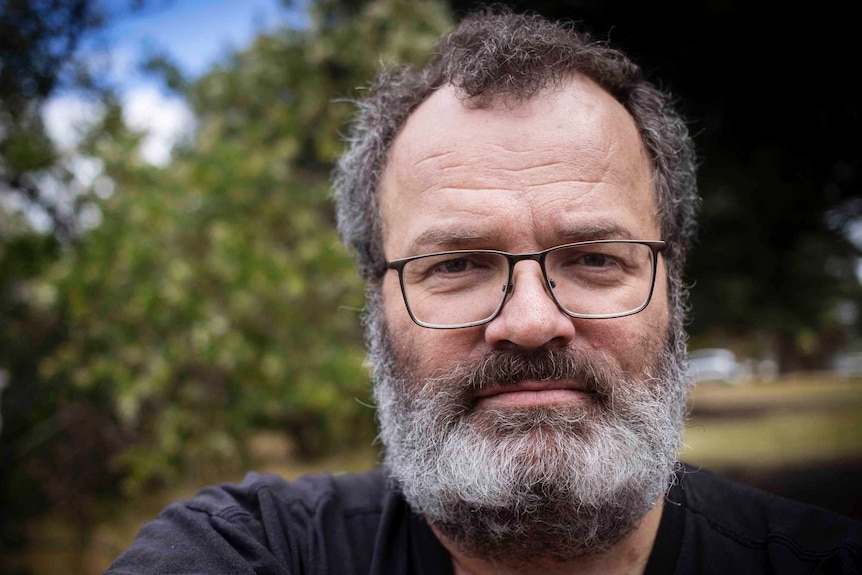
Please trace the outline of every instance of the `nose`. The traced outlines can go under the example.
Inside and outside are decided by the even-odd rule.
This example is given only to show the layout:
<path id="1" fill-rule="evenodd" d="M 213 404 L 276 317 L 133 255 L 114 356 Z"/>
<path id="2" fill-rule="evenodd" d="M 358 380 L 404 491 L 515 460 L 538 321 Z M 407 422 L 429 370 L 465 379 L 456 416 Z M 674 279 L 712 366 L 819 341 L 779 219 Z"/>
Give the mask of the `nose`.
<path id="1" fill-rule="evenodd" d="M 569 344 L 575 337 L 575 328 L 572 319 L 559 309 L 545 282 L 538 262 L 528 260 L 519 262 L 514 268 L 512 282 L 512 291 L 498 316 L 485 327 L 485 340 L 495 348 L 508 349 L 519 348 L 529 350 L 537 349 L 547 345 L 563 347 Z"/>

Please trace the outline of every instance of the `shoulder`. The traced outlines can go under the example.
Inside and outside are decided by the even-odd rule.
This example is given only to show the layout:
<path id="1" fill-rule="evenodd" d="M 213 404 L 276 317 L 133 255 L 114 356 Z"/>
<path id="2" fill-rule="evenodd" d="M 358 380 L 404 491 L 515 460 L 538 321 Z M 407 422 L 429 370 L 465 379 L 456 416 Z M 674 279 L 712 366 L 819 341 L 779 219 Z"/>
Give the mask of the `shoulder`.
<path id="1" fill-rule="evenodd" d="M 333 562 L 363 563 L 385 508 L 401 499 L 387 487 L 387 480 L 379 470 L 361 474 L 345 475 L 322 474 L 305 476 L 293 481 L 287 481 L 275 475 L 250 473 L 241 484 L 226 484 L 205 488 L 193 498 L 169 506 L 153 521 L 144 526 L 133 545 L 115 562 L 109 573 L 166 573 L 170 572 L 251 573 L 263 566 L 280 573 L 326 573 Z"/>
<path id="2" fill-rule="evenodd" d="M 818 572 L 855 573 L 862 572 L 862 523 L 829 511 L 783 498 L 703 470 L 686 468 L 677 475 L 678 487 L 669 493 L 669 503 L 673 504 L 674 493 L 682 494 L 686 514 L 685 529 L 689 552 L 710 555 L 709 547 L 722 550 L 723 560 L 730 564 L 736 556 L 743 563 L 758 565 L 758 572 L 804 572 L 817 568 Z"/>
<path id="3" fill-rule="evenodd" d="M 178 504 L 192 511 L 220 517 L 246 513 L 259 517 L 273 507 L 287 507 L 297 513 L 317 514 L 322 507 L 335 506 L 339 512 L 349 514 L 358 512 L 379 510 L 388 491 L 386 478 L 378 469 L 360 474 L 333 475 L 329 473 L 304 476 L 290 482 L 274 474 L 249 473 L 241 484 L 224 484 L 203 489 L 195 498 Z"/>

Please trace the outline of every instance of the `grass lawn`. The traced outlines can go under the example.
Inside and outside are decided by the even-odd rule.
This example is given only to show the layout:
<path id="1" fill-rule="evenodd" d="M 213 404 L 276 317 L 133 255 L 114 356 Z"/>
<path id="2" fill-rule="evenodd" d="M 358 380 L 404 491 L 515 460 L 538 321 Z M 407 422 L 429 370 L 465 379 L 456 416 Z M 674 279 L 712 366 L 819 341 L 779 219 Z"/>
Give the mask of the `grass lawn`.
<path id="1" fill-rule="evenodd" d="M 717 384 L 703 385 L 695 389 L 692 399 L 692 412 L 686 426 L 685 443 L 681 458 L 686 462 L 716 469 L 747 467 L 757 469 L 791 466 L 843 459 L 862 458 L 862 381 L 797 378 L 776 382 L 733 386 Z"/>

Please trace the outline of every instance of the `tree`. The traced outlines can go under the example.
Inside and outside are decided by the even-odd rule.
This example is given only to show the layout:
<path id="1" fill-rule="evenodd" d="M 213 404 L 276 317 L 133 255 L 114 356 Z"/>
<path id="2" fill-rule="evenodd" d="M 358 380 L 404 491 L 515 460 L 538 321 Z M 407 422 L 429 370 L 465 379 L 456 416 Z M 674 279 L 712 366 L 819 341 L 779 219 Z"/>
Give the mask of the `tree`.
<path id="1" fill-rule="evenodd" d="M 20 541 L 21 522 L 48 508 L 74 522 L 84 541 L 94 520 L 121 491 L 127 495 L 188 475 L 211 479 L 243 462 L 246 438 L 257 429 L 275 428 L 290 434 L 301 455 L 321 454 L 334 448 L 372 441 L 372 410 L 367 407 L 368 389 L 359 324 L 363 293 L 352 263 L 336 239 L 326 181 L 341 144 L 338 133 L 351 111 L 341 100 L 370 79 L 381 52 L 391 61 L 422 58 L 447 22 L 445 10 L 433 2 L 379 1 L 369 3 L 355 20 L 344 18 L 325 4 L 315 7 L 314 27 L 267 34 L 193 83 L 174 74 L 169 83 L 182 90 L 198 117 L 197 133 L 166 168 L 142 163 L 138 150 L 142 137 L 124 125 L 120 106 L 109 92 L 99 92 L 105 114 L 76 152 L 100 159 L 103 172 L 90 189 L 74 189 L 70 206 L 55 205 L 39 186 L 47 173 L 67 192 L 71 187 L 60 156 L 45 137 L 38 110 L 52 89 L 21 95 L 19 111 L 4 118 L 36 129 L 0 129 L 0 136 L 17 133 L 22 138 L 2 140 L 3 193 L 26 197 L 55 221 L 52 235 L 33 233 L 19 213 L 0 213 L 0 369 L 10 370 L 11 385 L 4 395 L 4 429 L 0 449 L 3 547 Z M 61 6 L 46 1 L 30 12 L 28 4 L 3 4 L 47 21 L 62 21 Z M 90 231 L 77 227 L 76 211 L 85 202 L 97 207 L 102 223 Z M 10 153 L 30 133 L 42 155 Z M 150 65 L 171 72 L 169 61 Z M 391 26 L 393 16 L 404 26 Z"/>
<path id="2" fill-rule="evenodd" d="M 53 178 L 69 186 L 72 176 L 63 164 L 59 153 L 46 133 L 42 118 L 43 103 L 61 87 L 94 88 L 94 79 L 89 70 L 77 57 L 83 39 L 100 29 L 104 22 L 104 16 L 97 2 L 90 0 L 3 0 L 0 4 L 0 151 L 0 200 L 8 201 L 13 196 L 28 209 L 41 211 L 48 217 L 59 240 L 66 242 L 73 240 L 77 232 L 75 198 L 56 199 L 46 192 L 44 182 L 46 178 Z"/>
<path id="3" fill-rule="evenodd" d="M 73 381 L 80 389 L 101 390 L 113 398 L 113 409 L 133 444 L 116 461 L 127 474 L 125 486 L 133 492 L 187 473 L 201 473 L 243 458 L 245 441 L 255 429 L 275 427 L 290 434 L 301 455 L 319 455 L 334 447 L 370 441 L 373 434 L 372 411 L 355 400 L 369 400 L 359 320 L 363 292 L 352 262 L 336 236 L 327 188 L 328 174 L 341 146 L 338 133 L 352 109 L 340 100 L 371 78 L 379 52 L 394 60 L 423 57 L 447 23 L 445 11 L 436 4 L 388 0 L 369 3 L 354 21 L 319 14 L 313 28 L 266 34 L 197 81 L 184 84 L 199 125 L 193 140 L 165 169 L 155 168 L 136 159 L 137 135 L 123 126 L 119 109 L 113 106 L 87 143 L 87 152 L 101 159 L 115 193 L 99 204 L 103 224 L 85 235 L 44 281 L 55 289 L 72 327 L 65 343 L 43 363 L 44 374 Z"/>
<path id="4" fill-rule="evenodd" d="M 41 114 L 46 100 L 61 89 L 93 90 L 97 83 L 79 58 L 82 41 L 96 34 L 105 21 L 100 6 L 96 1 L 0 0 L 0 374 L 7 382 L 2 404 L 3 426 L 0 445 L 0 554 L 22 543 L 22 523 L 52 506 L 72 520 L 84 534 L 91 522 L 94 501 L 110 497 L 117 477 L 108 466 L 123 440 L 111 431 L 117 429 L 105 407 L 104 397 L 77 389 L 66 381 L 41 376 L 39 362 L 63 341 L 68 328 L 63 308 L 53 306 L 56 290 L 39 279 L 61 255 L 63 246 L 72 246 L 79 232 L 77 213 L 79 203 L 65 159 L 46 133 Z M 42 215 L 53 233 L 45 234 L 34 231 L 26 215 Z"/>

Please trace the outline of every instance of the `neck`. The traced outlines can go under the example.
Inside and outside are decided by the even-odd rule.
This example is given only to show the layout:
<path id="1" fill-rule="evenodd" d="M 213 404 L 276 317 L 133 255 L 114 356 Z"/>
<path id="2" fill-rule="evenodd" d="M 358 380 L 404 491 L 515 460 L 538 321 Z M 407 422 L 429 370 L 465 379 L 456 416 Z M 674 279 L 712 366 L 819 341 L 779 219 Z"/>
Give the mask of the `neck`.
<path id="1" fill-rule="evenodd" d="M 499 561 L 490 561 L 462 551 L 436 528 L 432 526 L 433 531 L 442 544 L 449 552 L 452 558 L 455 575 L 558 575 L 576 573 L 583 575 L 601 574 L 606 575 L 643 575 L 658 531 L 662 513 L 664 497 L 662 496 L 657 503 L 644 517 L 633 532 L 619 541 L 606 551 L 582 556 L 564 563 L 537 561 L 526 567 L 521 565 L 516 567 Z"/>

